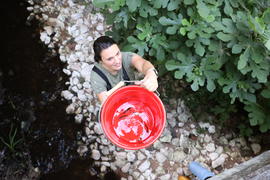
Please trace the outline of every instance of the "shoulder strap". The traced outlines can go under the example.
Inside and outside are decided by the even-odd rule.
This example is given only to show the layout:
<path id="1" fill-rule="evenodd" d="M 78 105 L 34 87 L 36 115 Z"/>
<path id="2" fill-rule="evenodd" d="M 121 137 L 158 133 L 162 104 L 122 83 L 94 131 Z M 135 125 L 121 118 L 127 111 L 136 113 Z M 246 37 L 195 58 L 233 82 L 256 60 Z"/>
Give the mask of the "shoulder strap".
<path id="1" fill-rule="evenodd" d="M 130 78 L 129 78 L 127 73 L 123 65 L 122 64 L 123 74 L 123 79 L 126 81 L 130 81 Z"/>
<path id="2" fill-rule="evenodd" d="M 106 88 L 108 92 L 112 87 L 108 79 L 104 73 L 99 69 L 95 66 L 94 66 L 92 70 L 98 74 L 106 83 L 106 85 L 107 83 Z"/>

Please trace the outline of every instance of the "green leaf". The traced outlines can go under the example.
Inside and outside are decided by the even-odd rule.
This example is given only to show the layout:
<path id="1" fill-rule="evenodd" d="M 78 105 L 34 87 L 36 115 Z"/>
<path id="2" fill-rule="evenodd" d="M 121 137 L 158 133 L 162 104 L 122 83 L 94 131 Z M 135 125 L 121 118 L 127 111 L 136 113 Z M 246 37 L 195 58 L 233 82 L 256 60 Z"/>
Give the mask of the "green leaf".
<path id="1" fill-rule="evenodd" d="M 215 21 L 211 23 L 211 26 L 217 31 L 223 31 L 221 30 L 225 29 L 225 27 L 222 23 L 218 21 Z"/>
<path id="2" fill-rule="evenodd" d="M 194 2 L 194 0 L 184 0 L 184 4 L 187 5 L 192 5 Z"/>
<path id="3" fill-rule="evenodd" d="M 261 93 L 261 95 L 265 98 L 269 99 L 270 97 L 270 89 L 264 89 Z"/>
<path id="4" fill-rule="evenodd" d="M 205 52 L 205 48 L 201 45 L 202 44 L 197 41 L 195 44 L 195 50 L 196 54 L 200 55 L 198 56 L 203 56 Z"/>
<path id="5" fill-rule="evenodd" d="M 102 8 L 105 4 L 115 1 L 113 0 L 93 0 L 93 5 L 100 8 L 101 6 Z"/>
<path id="6" fill-rule="evenodd" d="M 270 51 L 270 39 L 268 39 L 265 44 L 264 44 L 266 48 Z"/>
<path id="7" fill-rule="evenodd" d="M 232 7 L 231 7 L 229 2 L 227 1 L 229 0 L 225 0 L 225 5 L 224 9 L 225 15 L 226 13 L 229 17 L 233 12 L 233 11 Z"/>
<path id="8" fill-rule="evenodd" d="M 233 44 L 232 51 L 233 54 L 237 54 L 241 53 L 242 49 L 242 46 L 238 44 L 235 44 L 234 46 Z"/>
<path id="9" fill-rule="evenodd" d="M 227 42 L 233 39 L 233 37 L 231 35 L 223 33 L 224 32 L 219 32 L 218 34 L 217 32 L 217 37 L 221 40 L 225 42 Z"/>
<path id="10" fill-rule="evenodd" d="M 196 0 L 197 2 L 197 6 L 198 12 L 200 16 L 206 19 L 208 16 L 210 12 L 209 8 L 206 6 L 204 2 L 200 0 Z"/>
<path id="11" fill-rule="evenodd" d="M 137 6 L 141 8 L 139 8 L 139 13 L 141 17 L 147 18 L 149 14 L 151 16 L 156 16 L 158 13 L 158 11 L 150 6 L 148 4 L 146 1 L 142 1 L 142 2 L 141 6 Z"/>
<path id="12" fill-rule="evenodd" d="M 166 33 L 172 35 L 176 34 L 177 30 L 178 30 L 178 26 L 171 26 L 166 29 Z"/>
<path id="13" fill-rule="evenodd" d="M 177 9 L 179 7 L 180 3 L 180 1 L 178 0 L 170 0 L 170 1 L 167 7 L 168 11 L 172 11 Z"/>
<path id="14" fill-rule="evenodd" d="M 265 58 L 263 53 L 262 48 L 258 47 L 254 47 L 250 49 L 252 50 L 251 51 L 250 54 L 251 52 L 251 57 L 254 61 L 254 62 L 258 64 L 262 62 Z"/>
<path id="15" fill-rule="evenodd" d="M 248 17 L 248 23 L 252 30 L 253 28 L 254 32 L 258 33 L 262 35 L 264 34 L 265 25 L 264 24 L 262 19 L 257 17 L 255 17 L 255 18 L 250 15 Z"/>
<path id="16" fill-rule="evenodd" d="M 182 79 L 185 74 L 185 73 L 179 70 L 177 70 L 176 72 L 175 70 L 174 77 L 177 79 Z"/>
<path id="17" fill-rule="evenodd" d="M 145 40 L 147 41 L 151 38 L 152 32 L 152 28 L 148 22 L 143 26 L 142 24 L 137 24 L 136 28 L 142 32 L 138 34 L 138 38 L 141 40 L 147 39 Z"/>
<path id="18" fill-rule="evenodd" d="M 162 7 L 162 8 L 166 8 L 169 1 L 170 0 L 155 0 L 154 3 L 154 8 L 159 9 Z"/>
<path id="19" fill-rule="evenodd" d="M 131 43 L 133 48 L 138 50 L 138 54 L 141 56 L 145 55 L 144 54 L 144 52 L 148 52 L 149 49 L 146 42 L 142 41 L 139 40 L 132 36 L 129 36 L 127 39 L 129 43 Z"/>
<path id="20" fill-rule="evenodd" d="M 263 14 L 263 20 L 266 24 L 270 24 L 270 9 L 268 8 Z"/>
<path id="21" fill-rule="evenodd" d="M 181 35 L 185 36 L 186 34 L 186 28 L 181 27 L 179 31 Z"/>
<path id="22" fill-rule="evenodd" d="M 159 23 L 165 26 L 172 25 L 176 25 L 181 23 L 179 22 L 177 22 L 169 18 L 167 18 L 163 16 L 159 18 Z"/>
<path id="23" fill-rule="evenodd" d="M 191 88 L 193 91 L 197 91 L 199 89 L 199 85 L 197 81 L 193 81 L 192 86 L 191 84 Z"/>
<path id="24" fill-rule="evenodd" d="M 190 24 L 188 20 L 186 19 L 182 19 L 182 22 L 181 22 L 183 26 L 190 26 Z"/>
<path id="25" fill-rule="evenodd" d="M 180 65 L 180 63 L 174 60 L 170 60 L 166 62 L 165 66 L 167 70 L 172 71 L 176 69 L 178 69 L 178 68 Z"/>
<path id="26" fill-rule="evenodd" d="M 207 15 L 206 21 L 209 23 L 214 21 L 215 20 L 215 16 L 211 15 L 209 15 L 208 17 Z"/>
<path id="27" fill-rule="evenodd" d="M 126 0 L 126 4 L 128 7 L 130 11 L 130 12 L 134 12 L 137 8 L 138 7 L 142 6 L 141 5 L 141 0 Z"/>
<path id="28" fill-rule="evenodd" d="M 211 92 L 213 92 L 216 87 L 214 81 L 210 79 L 207 79 L 207 90 Z"/>
<path id="29" fill-rule="evenodd" d="M 249 49 L 248 47 L 242 55 L 241 53 L 238 63 L 237 68 L 240 70 L 246 67 L 247 63 L 249 59 L 248 60 L 249 56 Z"/>
<path id="30" fill-rule="evenodd" d="M 264 123 L 265 124 L 260 125 L 260 131 L 263 133 L 267 132 L 270 128 L 270 126 L 268 124 Z"/>
<path id="31" fill-rule="evenodd" d="M 251 62 L 252 71 L 251 75 L 253 78 L 257 78 L 259 80 L 257 81 L 261 83 L 265 83 L 267 82 L 267 78 L 269 74 L 269 64 L 266 63 L 268 62 L 263 62 L 260 64 L 259 65 L 253 62 Z"/>
<path id="32" fill-rule="evenodd" d="M 191 31 L 187 34 L 189 39 L 195 39 L 196 38 L 196 34 L 195 31 Z"/>

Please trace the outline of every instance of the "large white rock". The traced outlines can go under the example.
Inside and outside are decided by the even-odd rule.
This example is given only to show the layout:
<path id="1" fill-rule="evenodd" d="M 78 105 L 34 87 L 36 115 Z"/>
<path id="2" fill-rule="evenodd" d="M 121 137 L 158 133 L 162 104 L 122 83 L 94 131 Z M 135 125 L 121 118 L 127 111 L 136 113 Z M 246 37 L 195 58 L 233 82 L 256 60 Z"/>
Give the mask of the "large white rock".
<path id="1" fill-rule="evenodd" d="M 97 150 L 92 150 L 92 158 L 95 160 L 99 160 L 101 156 L 100 152 Z"/>
<path id="2" fill-rule="evenodd" d="M 123 173 L 127 173 L 129 171 L 131 164 L 129 163 L 125 164 L 121 169 L 121 170 Z"/>
<path id="3" fill-rule="evenodd" d="M 163 153 L 157 152 L 156 154 L 156 158 L 159 163 L 164 163 L 162 162 L 166 161 L 167 158 L 166 157 Z"/>
<path id="4" fill-rule="evenodd" d="M 214 143 L 210 143 L 205 146 L 207 147 L 205 147 L 208 152 L 214 152 L 215 150 L 215 144 Z"/>
<path id="5" fill-rule="evenodd" d="M 71 91 L 65 90 L 61 92 L 61 96 L 68 100 L 71 100 L 74 95 L 72 94 L 74 93 L 69 92 Z"/>
<path id="6" fill-rule="evenodd" d="M 135 161 L 136 157 L 135 153 L 133 152 L 128 152 L 127 155 L 127 159 L 130 163 L 131 162 Z"/>
<path id="7" fill-rule="evenodd" d="M 229 155 L 223 154 L 221 154 L 216 160 L 212 161 L 212 167 L 215 168 L 224 164 L 225 161 L 228 156 Z"/>
<path id="8" fill-rule="evenodd" d="M 150 161 L 146 160 L 138 167 L 138 168 L 140 172 L 144 172 L 149 168 L 151 164 Z"/>

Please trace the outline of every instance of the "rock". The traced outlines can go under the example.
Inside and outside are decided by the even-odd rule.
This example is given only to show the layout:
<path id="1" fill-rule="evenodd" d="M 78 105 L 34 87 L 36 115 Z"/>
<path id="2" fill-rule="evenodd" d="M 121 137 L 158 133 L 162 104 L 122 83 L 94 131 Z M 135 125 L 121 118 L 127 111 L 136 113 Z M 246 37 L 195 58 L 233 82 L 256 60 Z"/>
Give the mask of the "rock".
<path id="1" fill-rule="evenodd" d="M 102 171 L 100 172 L 105 172 L 107 169 L 107 167 L 103 165 L 102 165 L 100 169 Z"/>
<path id="2" fill-rule="evenodd" d="M 226 137 L 223 136 L 219 138 L 220 143 L 224 144 L 225 145 L 229 144 L 228 143 L 228 139 L 227 141 Z"/>
<path id="3" fill-rule="evenodd" d="M 140 175 L 141 174 L 137 171 L 135 171 L 134 170 L 133 175 L 136 180 Z"/>
<path id="4" fill-rule="evenodd" d="M 94 127 L 94 132 L 99 135 L 102 134 L 103 134 L 103 132 L 100 124 L 96 124 Z"/>
<path id="5" fill-rule="evenodd" d="M 184 127 L 184 124 L 186 123 L 180 122 L 178 123 L 178 127 L 181 127 L 179 128 Z"/>
<path id="6" fill-rule="evenodd" d="M 101 156 L 100 152 L 97 150 L 92 150 L 92 158 L 95 160 L 99 160 Z"/>
<path id="7" fill-rule="evenodd" d="M 170 174 L 165 174 L 167 175 L 160 176 L 160 180 L 169 180 L 171 176 Z"/>
<path id="8" fill-rule="evenodd" d="M 158 166 L 155 170 L 156 174 L 164 174 L 165 172 L 164 168 L 162 166 Z"/>
<path id="9" fill-rule="evenodd" d="M 163 147 L 163 143 L 161 143 L 158 139 L 153 145 L 154 148 L 158 149 L 162 149 Z"/>
<path id="10" fill-rule="evenodd" d="M 173 160 L 176 162 L 181 162 L 186 158 L 186 154 L 182 151 L 175 151 L 173 154 Z"/>
<path id="11" fill-rule="evenodd" d="M 125 152 L 116 152 L 116 159 L 120 159 L 125 160 L 127 157 L 127 153 Z"/>
<path id="12" fill-rule="evenodd" d="M 77 124 L 81 124 L 83 117 L 83 115 L 81 114 L 77 114 L 75 117 L 75 121 Z"/>
<path id="13" fill-rule="evenodd" d="M 163 156 L 165 155 L 159 152 L 157 153 L 156 154 L 156 158 L 158 162 L 162 164 L 167 158 L 165 157 L 167 156 Z"/>
<path id="14" fill-rule="evenodd" d="M 105 166 L 110 167 L 111 164 L 108 162 L 101 162 L 101 164 Z M 104 161 L 105 159 L 104 160 L 105 157 L 100 158 Z"/>
<path id="15" fill-rule="evenodd" d="M 146 160 L 138 167 L 138 168 L 140 172 L 144 172 L 145 171 L 149 168 L 151 164 L 150 161 Z"/>
<path id="16" fill-rule="evenodd" d="M 127 162 L 122 159 L 116 159 L 116 161 L 114 162 L 116 166 L 120 167 L 121 168 L 126 164 L 126 163 Z"/>
<path id="17" fill-rule="evenodd" d="M 177 146 L 181 145 L 180 144 L 180 142 L 179 138 L 173 138 L 172 141 L 172 145 Z"/>
<path id="18" fill-rule="evenodd" d="M 134 162 L 136 158 L 136 155 L 132 152 L 128 152 L 127 155 L 127 160 L 130 162 Z"/>
<path id="19" fill-rule="evenodd" d="M 208 131 L 210 134 L 214 134 L 216 131 L 215 130 L 215 126 L 211 125 L 210 127 L 209 125 Z"/>
<path id="20" fill-rule="evenodd" d="M 224 164 L 225 160 L 226 160 L 227 156 L 226 154 L 223 154 L 219 156 L 216 160 L 212 161 L 212 168 L 215 168 Z"/>
<path id="21" fill-rule="evenodd" d="M 182 134 L 181 133 L 179 141 L 180 145 L 179 146 L 183 148 L 185 148 L 189 147 L 189 139 L 185 136 Z"/>
<path id="22" fill-rule="evenodd" d="M 218 158 L 219 154 L 215 152 L 211 153 L 210 152 L 209 156 L 212 161 L 213 161 Z"/>
<path id="23" fill-rule="evenodd" d="M 192 148 L 191 151 L 191 155 L 193 158 L 199 156 L 200 155 L 200 151 L 198 149 L 194 148 Z"/>
<path id="24" fill-rule="evenodd" d="M 142 152 L 138 152 L 138 160 L 144 160 L 146 157 Z"/>
<path id="25" fill-rule="evenodd" d="M 107 147 L 103 147 L 101 150 L 101 151 L 103 155 L 107 155 L 111 152 L 109 152 L 109 148 Z"/>
<path id="26" fill-rule="evenodd" d="M 42 32 L 41 31 L 40 36 L 41 42 L 42 40 L 45 44 L 49 44 L 51 40 L 51 39 L 46 32 Z"/>
<path id="27" fill-rule="evenodd" d="M 258 154 L 261 150 L 261 146 L 260 145 L 256 143 L 252 143 L 251 145 L 252 151 L 255 153 L 253 154 Z"/>
<path id="28" fill-rule="evenodd" d="M 68 105 L 68 107 L 66 109 L 66 113 L 69 114 L 73 114 L 75 112 L 76 106 L 73 102 L 72 104 Z"/>
<path id="29" fill-rule="evenodd" d="M 205 146 L 207 147 L 205 147 L 208 152 L 214 152 L 215 150 L 215 144 L 214 143 L 210 143 Z"/>
<path id="30" fill-rule="evenodd" d="M 169 133 L 169 135 L 165 135 L 162 137 L 160 139 L 161 142 L 171 142 L 172 137 Z"/>
<path id="31" fill-rule="evenodd" d="M 125 164 L 121 169 L 121 170 L 123 173 L 127 173 L 130 168 L 131 164 L 129 163 Z"/>
<path id="32" fill-rule="evenodd" d="M 223 147 L 221 146 L 219 146 L 217 147 L 215 152 L 219 154 L 221 154 L 223 151 Z"/>
<path id="33" fill-rule="evenodd" d="M 91 132 L 90 134 L 90 128 L 89 127 L 85 127 L 85 132 L 87 136 L 90 136 Z"/>
<path id="34" fill-rule="evenodd" d="M 204 142 L 206 143 L 210 143 L 208 142 L 212 141 L 212 137 L 207 134 L 206 134 L 204 138 Z"/>
<path id="35" fill-rule="evenodd" d="M 83 145 L 82 145 L 78 147 L 77 152 L 81 155 L 79 156 L 83 156 L 84 153 L 88 151 L 88 150 L 87 146 Z"/>
<path id="36" fill-rule="evenodd" d="M 71 100 L 74 95 L 69 91 L 67 90 L 65 90 L 61 92 L 61 96 L 68 100 Z"/>

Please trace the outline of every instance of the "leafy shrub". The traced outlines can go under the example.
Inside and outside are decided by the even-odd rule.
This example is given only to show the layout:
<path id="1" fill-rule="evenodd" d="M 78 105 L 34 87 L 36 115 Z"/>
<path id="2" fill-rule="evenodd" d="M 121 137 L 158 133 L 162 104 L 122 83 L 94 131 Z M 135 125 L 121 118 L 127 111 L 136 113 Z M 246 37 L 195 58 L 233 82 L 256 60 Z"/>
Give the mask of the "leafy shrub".
<path id="1" fill-rule="evenodd" d="M 124 50 L 135 51 L 139 54 L 153 60 L 161 72 L 173 71 L 175 79 L 185 79 L 190 85 L 193 91 L 197 91 L 201 87 L 205 87 L 208 91 L 213 92 L 217 88 L 221 88 L 224 93 L 229 95 L 232 105 L 237 99 L 245 105 L 245 109 L 248 113 L 250 125 L 259 127 L 262 133 L 270 129 L 270 115 L 268 110 L 270 107 L 270 85 L 268 81 L 270 66 L 270 60 L 269 56 L 270 46 L 270 2 L 266 0 L 257 1 L 253 0 L 246 1 L 242 0 L 237 1 L 233 0 L 94 0 L 94 5 L 104 11 L 104 15 L 106 16 L 107 24 L 112 25 L 112 29 L 108 34 L 113 36 L 120 44 Z"/>

